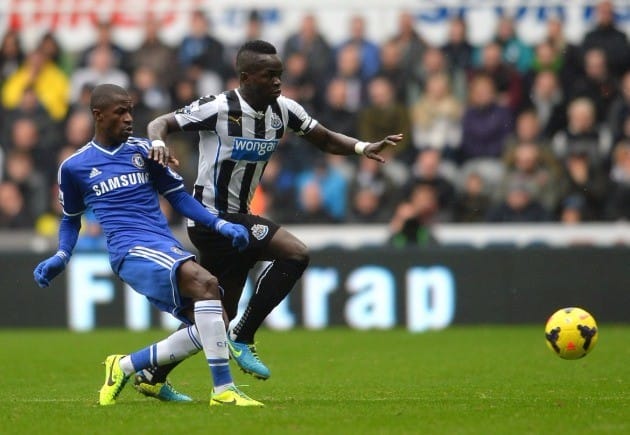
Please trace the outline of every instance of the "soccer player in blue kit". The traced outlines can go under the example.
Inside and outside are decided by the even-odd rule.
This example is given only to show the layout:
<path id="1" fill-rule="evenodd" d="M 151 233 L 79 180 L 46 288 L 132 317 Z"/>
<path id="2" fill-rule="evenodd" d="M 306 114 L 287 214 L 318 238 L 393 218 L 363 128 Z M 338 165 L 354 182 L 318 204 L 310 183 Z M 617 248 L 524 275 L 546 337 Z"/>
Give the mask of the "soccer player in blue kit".
<path id="1" fill-rule="evenodd" d="M 179 213 L 204 225 L 226 238 L 236 250 L 245 248 L 249 242 L 248 232 L 243 226 L 230 223 L 209 212 L 186 192 L 180 176 L 168 167 L 157 163 L 148 140 L 132 137 L 132 101 L 128 93 L 117 85 L 105 84 L 96 87 L 92 92 L 90 104 L 95 123 L 94 139 L 60 164 L 59 172 L 60 198 L 64 215 L 60 223 L 58 252 L 35 267 L 34 277 L 39 287 L 47 287 L 52 279 L 64 270 L 75 246 L 81 225 L 81 214 L 88 208 L 92 209 L 106 236 L 111 267 L 118 277 L 145 296 L 159 309 L 170 313 L 188 325 L 163 340 L 128 355 L 109 355 L 105 362 L 105 382 L 100 390 L 99 404 L 112 406 L 131 375 L 142 370 L 183 359 L 203 349 L 214 382 L 209 405 L 263 406 L 259 402 L 245 395 L 234 385 L 228 363 L 229 355 L 220 286 L 216 278 L 194 261 L 194 255 L 184 250 L 172 234 L 160 209 L 158 194 L 162 194 Z"/>

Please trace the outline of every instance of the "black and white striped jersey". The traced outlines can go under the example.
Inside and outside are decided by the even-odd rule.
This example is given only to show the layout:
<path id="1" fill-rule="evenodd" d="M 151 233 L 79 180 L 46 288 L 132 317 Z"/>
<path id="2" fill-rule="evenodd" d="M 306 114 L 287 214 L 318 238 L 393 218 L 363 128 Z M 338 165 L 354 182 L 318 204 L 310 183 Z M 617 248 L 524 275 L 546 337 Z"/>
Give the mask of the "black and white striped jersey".
<path id="1" fill-rule="evenodd" d="M 227 212 L 248 213 L 250 202 L 267 163 L 288 127 L 300 135 L 308 133 L 317 125 L 317 121 L 312 118 L 300 104 L 291 99 L 281 96 L 263 112 L 254 110 L 241 96 L 238 90 L 234 89 L 215 96 L 206 96 L 175 112 L 175 118 L 182 129 L 188 131 L 199 131 L 199 163 L 194 195 L 208 209 L 217 213 Z"/>

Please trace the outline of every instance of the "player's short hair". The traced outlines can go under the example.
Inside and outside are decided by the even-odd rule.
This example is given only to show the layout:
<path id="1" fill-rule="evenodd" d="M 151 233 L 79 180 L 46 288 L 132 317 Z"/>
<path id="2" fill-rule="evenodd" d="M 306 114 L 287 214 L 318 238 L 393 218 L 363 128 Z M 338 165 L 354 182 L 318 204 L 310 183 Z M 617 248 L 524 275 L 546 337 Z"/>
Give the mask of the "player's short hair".
<path id="1" fill-rule="evenodd" d="M 274 45 L 266 41 L 260 40 L 252 40 L 244 43 L 238 50 L 236 58 L 236 68 L 238 73 L 246 71 L 251 71 L 251 67 L 255 67 L 255 55 L 265 54 L 266 55 L 274 55 L 278 53 Z"/>
<path id="2" fill-rule="evenodd" d="M 90 110 L 98 109 L 102 109 L 107 107 L 115 101 L 120 99 L 120 97 L 129 97 L 128 92 L 123 88 L 117 85 L 111 84 L 103 84 L 95 87 L 92 91 L 90 99 Z"/>

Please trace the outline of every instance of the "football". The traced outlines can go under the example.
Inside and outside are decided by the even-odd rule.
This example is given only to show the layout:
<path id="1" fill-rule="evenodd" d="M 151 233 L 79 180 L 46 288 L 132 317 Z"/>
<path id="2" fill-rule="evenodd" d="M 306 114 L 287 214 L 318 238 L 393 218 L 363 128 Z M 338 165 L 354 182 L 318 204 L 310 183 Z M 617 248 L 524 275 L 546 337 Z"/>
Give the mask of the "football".
<path id="1" fill-rule="evenodd" d="M 584 357 L 593 349 L 597 342 L 598 336 L 598 329 L 595 320 L 591 314 L 581 308 L 573 307 L 560 309 L 550 316 L 546 324 L 545 331 L 546 342 L 548 346 L 555 354 L 564 359 L 578 359 Z"/>

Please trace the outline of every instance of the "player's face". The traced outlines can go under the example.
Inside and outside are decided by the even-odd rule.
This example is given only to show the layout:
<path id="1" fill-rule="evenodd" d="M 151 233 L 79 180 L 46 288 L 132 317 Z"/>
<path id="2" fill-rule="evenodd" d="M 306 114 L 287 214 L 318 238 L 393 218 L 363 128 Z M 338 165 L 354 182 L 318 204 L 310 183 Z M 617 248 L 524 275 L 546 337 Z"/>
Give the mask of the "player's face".
<path id="1" fill-rule="evenodd" d="M 283 66 L 280 58 L 276 55 L 264 55 L 260 54 L 257 63 L 259 67 L 255 72 L 247 73 L 243 84 L 246 86 L 262 100 L 266 103 L 272 103 L 281 93 L 281 78 L 283 70 Z"/>
<path id="2" fill-rule="evenodd" d="M 132 125 L 133 120 L 132 113 L 133 104 L 130 97 L 126 96 L 121 96 L 114 100 L 112 104 L 105 108 L 101 111 L 97 120 L 100 123 L 101 129 L 107 133 L 113 143 L 122 143 L 126 141 L 133 132 Z"/>

